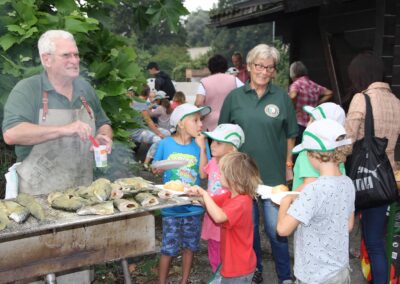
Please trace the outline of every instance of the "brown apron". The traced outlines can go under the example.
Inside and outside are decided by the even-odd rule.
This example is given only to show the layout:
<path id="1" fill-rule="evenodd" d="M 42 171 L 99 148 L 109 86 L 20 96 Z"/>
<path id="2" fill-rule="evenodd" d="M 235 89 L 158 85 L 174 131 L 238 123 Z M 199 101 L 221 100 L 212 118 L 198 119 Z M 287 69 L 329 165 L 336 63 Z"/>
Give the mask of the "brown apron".
<path id="1" fill-rule="evenodd" d="M 89 185 L 93 180 L 93 152 L 89 151 L 90 145 L 89 141 L 81 141 L 79 136 L 69 136 L 47 141 L 33 146 L 32 150 L 28 156 L 17 169 L 19 180 L 19 192 L 25 192 L 33 194 L 46 194 L 53 191 L 63 190 L 69 188 L 82 185 Z M 47 102 L 47 93 L 43 93 L 43 107 L 40 111 L 39 116 L 39 125 L 48 126 L 59 126 L 69 124 L 75 121 L 79 120 L 90 125 L 93 130 L 92 136 L 95 131 L 95 120 L 84 98 L 81 98 L 83 104 L 80 109 L 48 109 Z"/>

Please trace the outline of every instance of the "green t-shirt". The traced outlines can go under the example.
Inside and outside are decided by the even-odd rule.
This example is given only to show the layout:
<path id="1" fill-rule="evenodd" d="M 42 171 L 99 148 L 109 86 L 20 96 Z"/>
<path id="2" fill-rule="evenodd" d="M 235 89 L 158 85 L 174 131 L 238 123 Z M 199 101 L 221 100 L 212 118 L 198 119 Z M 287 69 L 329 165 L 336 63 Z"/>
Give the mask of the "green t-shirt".
<path id="1" fill-rule="evenodd" d="M 312 166 L 307 156 L 307 151 L 304 151 L 300 152 L 295 163 L 293 170 L 294 174 L 293 179 L 293 183 L 292 190 L 294 190 L 298 187 L 303 183 L 305 178 L 310 178 L 314 177 L 316 178 L 320 176 L 319 172 Z M 339 169 L 342 174 L 345 175 L 345 168 L 344 163 L 340 163 L 339 165 Z"/>
<path id="2" fill-rule="evenodd" d="M 42 73 L 22 80 L 13 88 L 8 98 L 4 108 L 4 117 L 2 125 L 2 129 L 3 133 L 7 130 L 17 125 L 22 122 L 26 122 L 35 124 L 39 124 L 39 112 L 43 105 L 42 96 L 44 91 L 48 91 L 48 109 L 79 109 L 83 106 L 79 96 L 84 96 L 93 111 L 96 123 L 96 129 L 105 124 L 111 124 L 110 120 L 102 109 L 101 104 L 94 90 L 87 81 L 80 77 L 76 78 L 73 82 L 73 96 L 71 102 L 64 96 L 56 92 L 48 80 L 46 73 Z M 22 161 L 27 157 L 33 146 L 15 145 L 15 150 L 17 157 L 17 161 Z"/>
<path id="3" fill-rule="evenodd" d="M 233 123 L 241 126 L 245 135 L 245 142 L 239 150 L 250 155 L 256 162 L 259 168 L 262 180 L 267 185 L 272 186 L 286 183 L 287 139 L 292 138 L 297 136 L 298 129 L 295 112 L 292 102 L 288 96 L 287 92 L 271 83 L 268 84 L 265 94 L 260 99 L 247 81 L 245 85 L 232 91 L 226 98 L 221 109 L 219 123 Z"/>

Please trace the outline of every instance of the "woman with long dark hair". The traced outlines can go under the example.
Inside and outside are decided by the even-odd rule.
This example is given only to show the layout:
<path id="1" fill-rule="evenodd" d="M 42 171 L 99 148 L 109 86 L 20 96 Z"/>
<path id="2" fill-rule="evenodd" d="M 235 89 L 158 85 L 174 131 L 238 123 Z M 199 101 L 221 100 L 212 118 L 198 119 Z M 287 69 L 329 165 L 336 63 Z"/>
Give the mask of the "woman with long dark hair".
<path id="1" fill-rule="evenodd" d="M 371 101 L 374 123 L 375 136 L 380 137 L 386 137 L 388 141 L 386 153 L 391 163 L 393 170 L 396 170 L 396 164 L 394 158 L 394 151 L 396 143 L 400 133 L 400 101 L 392 92 L 389 85 L 383 81 L 384 75 L 384 67 L 382 61 L 370 52 L 365 52 L 356 56 L 351 62 L 348 69 L 348 74 L 352 85 L 352 89 L 356 92 L 351 101 L 347 116 L 345 125 L 347 133 L 354 142 L 364 137 L 364 128 L 366 109 L 365 99 L 363 93 L 369 96 Z M 388 265 L 384 242 L 386 224 L 385 220 L 388 205 L 376 207 L 362 210 L 362 231 L 368 253 L 371 263 L 372 276 L 374 284 L 384 284 L 388 283 Z"/>

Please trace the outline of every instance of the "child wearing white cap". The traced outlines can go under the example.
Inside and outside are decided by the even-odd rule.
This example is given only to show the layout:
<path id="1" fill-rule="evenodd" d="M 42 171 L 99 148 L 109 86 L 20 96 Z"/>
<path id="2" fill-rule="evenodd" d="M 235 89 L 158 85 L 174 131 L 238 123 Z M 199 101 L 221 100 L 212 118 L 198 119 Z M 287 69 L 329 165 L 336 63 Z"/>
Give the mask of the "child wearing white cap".
<path id="1" fill-rule="evenodd" d="M 204 176 L 200 176 L 204 178 L 208 177 L 208 193 L 212 196 L 220 195 L 228 191 L 222 187 L 220 179 L 221 175 L 219 167 L 219 162 L 222 157 L 229 153 L 237 151 L 244 142 L 245 138 L 243 130 L 239 125 L 233 124 L 220 124 L 212 132 L 203 132 L 204 135 L 212 139 L 211 147 L 211 152 L 212 158 L 204 168 Z M 202 240 L 207 240 L 208 244 L 208 255 L 210 264 L 213 272 L 215 272 L 221 262 L 220 253 L 220 226 L 216 224 L 206 212 L 203 220 L 201 236 Z"/>
<path id="2" fill-rule="evenodd" d="M 293 170 L 294 175 L 293 176 L 292 190 L 301 191 L 305 185 L 314 181 L 319 177 L 319 172 L 313 168 L 309 161 L 307 157 L 307 151 L 301 151 L 296 160 Z M 330 102 L 324 103 L 316 107 L 306 106 L 302 107 L 304 111 L 309 114 L 310 118 L 308 125 L 309 125 L 315 121 L 323 119 L 331 119 L 343 125 L 344 125 L 345 121 L 345 113 L 343 109 L 340 105 Z M 345 174 L 345 168 L 344 163 L 340 163 L 339 167 L 342 174 Z"/>
<path id="3" fill-rule="evenodd" d="M 161 90 L 159 90 L 154 98 L 152 103 L 154 104 L 154 105 L 151 110 L 150 115 L 152 118 L 156 120 L 157 125 L 161 128 L 168 130 L 170 129 L 170 117 L 172 113 L 173 110 L 171 106 L 170 102 L 166 96 L 165 92 Z"/>
<path id="4" fill-rule="evenodd" d="M 162 160 L 170 160 L 186 161 L 185 165 L 178 168 L 174 168 L 164 171 L 163 178 L 164 183 L 174 180 L 178 180 L 190 186 L 200 184 L 200 173 L 211 157 L 209 148 L 207 143 L 204 143 L 204 137 L 201 133 L 202 126 L 201 117 L 210 113 L 210 107 L 206 107 L 198 108 L 188 102 L 177 107 L 172 113 L 170 119 L 173 135 L 165 138 L 159 143 L 156 154 L 154 157 L 154 162 Z M 201 225 L 201 218 L 204 210 L 201 206 L 187 205 L 161 209 L 162 218 L 163 234 L 159 267 L 159 283 L 167 283 L 169 268 L 172 258 L 178 255 L 182 247 L 182 278 L 181 283 L 187 283 L 188 281 L 194 252 L 198 250 L 199 246 Z M 164 170 L 154 169 L 154 173 L 162 173 Z"/>
<path id="5" fill-rule="evenodd" d="M 297 198 L 289 195 L 282 199 L 279 210 L 277 228 L 278 235 L 289 236 L 295 229 L 294 244 L 295 251 L 294 272 L 298 283 L 321 283 L 328 284 L 339 283 L 350 284 L 349 261 L 349 234 L 354 224 L 354 213 L 355 189 L 352 180 L 340 172 L 339 163 L 344 162 L 347 156 L 351 151 L 351 139 L 344 139 L 346 132 L 343 126 L 337 122 L 329 119 L 323 119 L 314 122 L 305 129 L 302 142 L 293 149 L 294 154 L 305 150 L 311 165 L 321 174 L 315 181 L 306 185 Z"/>

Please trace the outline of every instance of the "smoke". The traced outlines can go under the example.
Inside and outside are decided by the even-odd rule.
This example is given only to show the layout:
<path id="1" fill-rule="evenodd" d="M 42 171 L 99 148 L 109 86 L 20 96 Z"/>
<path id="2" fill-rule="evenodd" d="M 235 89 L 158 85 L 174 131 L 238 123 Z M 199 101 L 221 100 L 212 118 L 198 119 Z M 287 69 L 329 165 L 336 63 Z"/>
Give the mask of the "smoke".
<path id="1" fill-rule="evenodd" d="M 124 178 L 129 177 L 138 176 L 140 171 L 140 164 L 135 161 L 135 155 L 134 151 L 130 147 L 130 146 L 119 141 L 115 141 L 111 152 L 107 158 L 107 167 L 101 168 L 94 168 L 94 180 L 101 177 L 106 178 L 113 181 L 119 178 Z"/>

